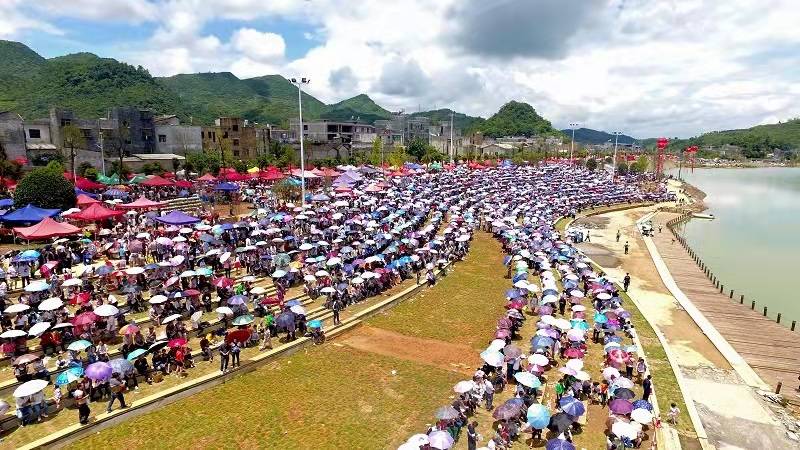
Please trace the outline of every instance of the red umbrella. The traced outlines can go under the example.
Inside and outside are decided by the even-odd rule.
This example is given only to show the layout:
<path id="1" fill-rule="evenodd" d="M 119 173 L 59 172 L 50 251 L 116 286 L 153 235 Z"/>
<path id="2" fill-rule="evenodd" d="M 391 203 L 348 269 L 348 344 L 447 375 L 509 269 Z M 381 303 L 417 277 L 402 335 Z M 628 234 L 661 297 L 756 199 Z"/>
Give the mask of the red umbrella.
<path id="1" fill-rule="evenodd" d="M 231 332 L 226 335 L 225 340 L 228 344 L 235 340 L 241 343 L 246 342 L 250 339 L 251 332 L 249 328 L 239 329 Z"/>
<path id="2" fill-rule="evenodd" d="M 182 293 L 186 296 L 190 297 L 197 296 L 201 295 L 201 292 L 195 289 L 189 289 L 185 291 Z"/>
<path id="3" fill-rule="evenodd" d="M 81 327 L 89 325 L 95 322 L 99 317 L 93 312 L 85 312 L 75 317 L 72 321 L 73 325 L 77 327 Z"/>
<path id="4" fill-rule="evenodd" d="M 177 187 L 187 189 L 192 187 L 192 183 L 186 180 L 180 180 L 175 183 L 175 184 Z"/>
<path id="5" fill-rule="evenodd" d="M 198 178 L 197 177 L 197 181 L 208 181 L 206 182 L 216 181 L 216 177 L 215 177 L 209 173 L 206 173 L 206 174 Z"/>
<path id="6" fill-rule="evenodd" d="M 174 184 L 169 180 L 158 176 L 154 176 L 146 180 L 141 183 L 141 185 L 148 186 L 171 186 Z"/>
<path id="7" fill-rule="evenodd" d="M 216 287 L 223 288 L 228 288 L 232 286 L 233 284 L 233 280 L 229 278 L 224 277 L 220 277 L 216 279 L 215 279 L 212 284 Z"/>
<path id="8" fill-rule="evenodd" d="M 187 341 L 186 339 L 182 338 L 176 338 L 171 340 L 167 343 L 168 347 L 173 348 L 182 347 L 186 345 Z"/>
<path id="9" fill-rule="evenodd" d="M 569 358 L 581 358 L 585 355 L 584 354 L 581 350 L 577 348 L 572 347 L 565 350 L 564 355 Z"/>
<path id="10" fill-rule="evenodd" d="M 268 305 L 272 306 L 273 305 L 277 305 L 281 303 L 277 296 L 272 296 L 265 299 L 260 302 L 263 305 Z"/>

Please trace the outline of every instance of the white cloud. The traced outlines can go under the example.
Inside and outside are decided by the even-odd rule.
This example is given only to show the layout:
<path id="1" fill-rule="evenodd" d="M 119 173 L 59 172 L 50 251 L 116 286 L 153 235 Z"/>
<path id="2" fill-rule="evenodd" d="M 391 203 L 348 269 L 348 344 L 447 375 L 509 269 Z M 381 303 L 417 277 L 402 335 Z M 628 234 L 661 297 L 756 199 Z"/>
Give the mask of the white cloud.
<path id="1" fill-rule="evenodd" d="M 795 62 L 800 50 L 800 35 L 796 30 L 800 12 L 795 0 L 738 0 L 732 3 L 713 0 L 592 0 L 580 8 L 551 0 L 406 0 L 401 2 L 362 0 L 357 7 L 347 0 L 217 0 L 212 9 L 202 0 L 124 0 L 108 3 L 130 22 L 147 21 L 157 25 L 152 37 L 111 55 L 147 67 L 156 75 L 201 71 L 231 71 L 243 78 L 271 73 L 312 78 L 308 92 L 327 102 L 335 102 L 364 90 L 386 108 L 411 110 L 441 107 L 487 116 L 509 99 L 527 101 L 558 127 L 575 120 L 592 129 L 620 130 L 635 136 L 686 136 L 709 130 L 751 126 L 762 121 L 800 116 L 800 71 Z M 63 10 L 55 0 L 43 0 L 43 18 L 29 13 L 20 0 L 1 0 L 0 5 L 0 36 L 15 37 L 31 29 L 58 31 L 46 22 L 57 16 L 79 17 L 88 20 L 107 20 L 110 8 L 90 7 L 102 0 L 78 0 L 92 11 Z M 301 57 L 290 61 L 285 55 L 293 45 L 269 27 L 272 19 L 303 24 L 302 45 L 318 44 Z M 232 20 L 233 33 L 228 41 L 211 34 L 209 25 L 221 19 Z M 469 8 L 477 5 L 490 16 Z"/>
<path id="2" fill-rule="evenodd" d="M 243 28 L 236 31 L 231 38 L 231 43 L 234 48 L 244 55 L 259 61 L 273 61 L 283 58 L 285 50 L 285 43 L 283 37 L 277 34 L 268 32 L 263 32 L 250 28 Z"/>
<path id="3" fill-rule="evenodd" d="M 48 15 L 56 17 L 70 17 L 90 20 L 137 23 L 155 20 L 158 15 L 159 7 L 153 2 L 146 0 L 72 0 L 68 1 L 60 0 L 38 0 L 30 3 L 32 7 Z"/>

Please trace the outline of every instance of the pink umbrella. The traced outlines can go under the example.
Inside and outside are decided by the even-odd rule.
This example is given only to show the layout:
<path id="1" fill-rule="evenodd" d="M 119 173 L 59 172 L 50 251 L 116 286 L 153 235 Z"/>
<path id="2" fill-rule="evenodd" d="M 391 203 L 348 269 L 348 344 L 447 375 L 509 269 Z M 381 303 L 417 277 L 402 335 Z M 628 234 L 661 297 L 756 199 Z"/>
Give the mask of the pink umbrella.
<path id="1" fill-rule="evenodd" d="M 584 354 L 580 349 L 572 347 L 573 348 L 568 348 L 564 353 L 564 355 L 568 358 L 581 358 L 585 355 Z"/>
<path id="2" fill-rule="evenodd" d="M 180 278 L 176 276 L 174 276 L 170 278 L 165 282 L 165 286 L 170 286 L 176 283 Z"/>
<path id="3" fill-rule="evenodd" d="M 509 330 L 505 329 L 498 329 L 495 334 L 495 337 L 499 339 L 504 339 L 510 336 L 511 336 L 511 334 Z"/>

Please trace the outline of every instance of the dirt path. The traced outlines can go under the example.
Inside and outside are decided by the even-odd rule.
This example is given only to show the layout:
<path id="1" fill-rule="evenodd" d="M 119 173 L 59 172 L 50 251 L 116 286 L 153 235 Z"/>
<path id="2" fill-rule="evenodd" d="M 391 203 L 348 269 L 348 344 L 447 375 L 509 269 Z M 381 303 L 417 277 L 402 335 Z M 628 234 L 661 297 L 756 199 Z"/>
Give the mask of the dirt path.
<path id="1" fill-rule="evenodd" d="M 648 207 L 631 210 L 614 212 L 580 220 L 575 223 L 590 229 L 591 242 L 578 245 L 591 257 L 606 268 L 610 277 L 620 280 L 629 272 L 632 278 L 629 294 L 639 300 L 642 311 L 665 336 L 685 379 L 688 392 L 693 400 L 712 444 L 719 448 L 759 449 L 764 448 L 789 448 L 782 429 L 761 399 L 740 380 L 727 361 L 678 303 L 663 284 L 653 262 L 635 226 L 635 221 L 656 208 Z M 658 226 L 662 226 L 662 233 L 668 233 L 667 227 L 655 220 L 655 233 L 659 233 Z M 626 241 L 629 246 L 628 254 L 623 253 Z M 618 242 L 616 236 L 618 229 L 621 236 Z"/>
<path id="2" fill-rule="evenodd" d="M 433 366 L 463 374 L 468 378 L 472 376 L 476 367 L 480 365 L 480 359 L 473 349 L 468 346 L 451 343 L 433 339 L 428 339 L 405 335 L 391 331 L 364 325 L 349 334 L 338 342 L 344 345 L 363 351 L 420 363 Z"/>

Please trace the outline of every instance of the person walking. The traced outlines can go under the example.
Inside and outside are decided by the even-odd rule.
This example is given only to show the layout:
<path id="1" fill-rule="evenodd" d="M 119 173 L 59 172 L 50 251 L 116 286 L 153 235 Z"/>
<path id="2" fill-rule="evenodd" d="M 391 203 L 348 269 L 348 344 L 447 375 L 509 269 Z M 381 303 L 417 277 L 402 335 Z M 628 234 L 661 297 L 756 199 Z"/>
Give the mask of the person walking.
<path id="1" fill-rule="evenodd" d="M 232 367 L 235 368 L 240 366 L 240 354 L 241 348 L 238 341 L 234 340 L 231 346 L 230 352 L 232 356 Z"/>
<path id="2" fill-rule="evenodd" d="M 342 301 L 337 298 L 335 298 L 332 303 L 331 307 L 333 311 L 333 320 L 334 326 L 341 324 L 340 317 L 340 312 L 342 308 L 341 302 Z"/>
<path id="3" fill-rule="evenodd" d="M 494 393 L 495 389 L 493 383 L 487 379 L 483 379 L 484 390 L 485 406 L 487 410 L 492 410 L 493 406 L 493 401 Z"/>
<path id="4" fill-rule="evenodd" d="M 223 342 L 219 348 L 220 358 L 220 369 L 222 373 L 226 373 L 228 369 L 229 360 L 230 360 L 231 347 L 227 342 Z"/>
<path id="5" fill-rule="evenodd" d="M 467 426 L 468 445 L 468 450 L 476 450 L 477 448 L 478 435 L 477 430 L 478 422 L 474 421 Z"/>
<path id="6" fill-rule="evenodd" d="M 623 287 L 625 292 L 627 292 L 631 281 L 631 278 L 629 273 L 626 273 L 626 274 L 623 280 Z"/>
<path id="7" fill-rule="evenodd" d="M 616 235 L 616 242 L 619 242 L 621 237 L 621 234 L 620 230 L 617 230 Z"/>
<path id="8" fill-rule="evenodd" d="M 627 240 L 624 245 L 624 253 L 626 256 L 629 252 L 629 243 Z"/>
<path id="9" fill-rule="evenodd" d="M 107 412 L 111 412 L 115 400 L 119 400 L 121 409 L 127 408 L 127 406 L 124 398 L 125 382 L 121 378 L 120 374 L 115 371 L 109 381 L 109 385 L 111 392 L 110 399 L 107 408 Z"/>
<path id="10" fill-rule="evenodd" d="M 643 392 L 642 399 L 646 401 L 648 401 L 650 394 L 651 396 L 652 390 L 652 375 L 646 375 L 648 376 L 644 379 L 642 384 L 643 388 Z"/>

